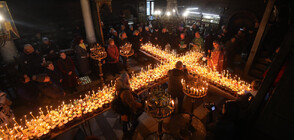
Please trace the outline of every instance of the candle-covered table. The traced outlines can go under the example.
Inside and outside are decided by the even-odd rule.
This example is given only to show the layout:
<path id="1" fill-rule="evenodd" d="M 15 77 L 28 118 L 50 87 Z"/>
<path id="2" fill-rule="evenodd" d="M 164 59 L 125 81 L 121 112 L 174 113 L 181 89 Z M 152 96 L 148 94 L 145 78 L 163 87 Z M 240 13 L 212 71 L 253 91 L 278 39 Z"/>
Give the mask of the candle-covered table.
<path id="1" fill-rule="evenodd" d="M 188 52 L 184 55 L 180 56 L 175 53 L 174 51 L 162 50 L 158 47 L 155 46 L 150 43 L 145 44 L 140 47 L 141 51 L 151 55 L 156 58 L 160 61 L 162 61 L 167 62 L 164 64 L 170 65 L 173 69 L 175 63 L 178 61 L 182 61 L 184 65 L 186 65 L 189 70 L 190 73 L 194 75 L 200 75 L 207 81 L 212 85 L 216 86 L 230 93 L 234 96 L 236 97 L 244 93 L 245 90 L 250 90 L 250 84 L 240 79 L 240 77 L 231 75 L 228 70 L 225 70 L 221 72 L 215 71 L 209 68 L 205 65 L 199 63 L 199 61 L 203 56 L 203 52 L 198 52 L 192 51 Z"/>
<path id="2" fill-rule="evenodd" d="M 0 138 L 7 139 L 32 139 L 53 138 L 75 127 L 87 122 L 90 119 L 110 109 L 109 104 L 112 100 L 115 93 L 114 82 L 111 81 L 110 84 L 104 86 L 103 88 L 96 91 L 90 91 L 83 96 L 80 96 L 80 98 L 64 102 L 55 109 L 51 106 L 47 106 L 39 109 L 38 115 L 30 113 L 23 118 L 19 120 L 20 121 L 15 120 L 15 124 L 8 124 L 0 129 L 1 133 Z M 130 79 L 130 83 L 133 91 L 139 94 L 151 87 L 162 83 L 166 81 L 166 76 L 167 72 L 171 67 L 164 64 L 158 64 L 152 67 L 151 65 L 147 66 L 144 70 L 143 67 L 140 72 L 131 74 L 132 78 Z"/>
<path id="3" fill-rule="evenodd" d="M 156 140 L 169 139 L 173 139 L 175 138 L 171 135 L 167 133 L 164 133 L 162 130 L 163 119 L 170 116 L 173 111 L 175 110 L 174 101 L 169 94 L 166 93 L 164 89 L 163 89 L 159 86 L 155 87 L 157 88 L 152 89 L 146 101 L 145 102 L 145 111 L 158 121 L 158 128 L 157 132 L 152 133 L 148 135 L 145 139 L 147 140 L 151 140 L 158 139 Z"/>

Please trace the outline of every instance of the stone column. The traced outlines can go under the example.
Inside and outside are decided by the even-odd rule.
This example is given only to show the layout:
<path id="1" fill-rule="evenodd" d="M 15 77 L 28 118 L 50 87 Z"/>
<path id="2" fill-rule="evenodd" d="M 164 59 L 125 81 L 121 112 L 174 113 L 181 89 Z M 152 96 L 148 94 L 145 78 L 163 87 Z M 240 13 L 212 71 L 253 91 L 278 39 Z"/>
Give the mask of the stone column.
<path id="1" fill-rule="evenodd" d="M 14 57 L 18 56 L 17 55 L 17 50 L 13 41 L 11 40 L 5 42 L 7 43 L 2 47 L 0 47 L 0 49 L 1 55 L 4 61 L 5 62 L 7 63 L 14 62 Z"/>
<path id="2" fill-rule="evenodd" d="M 83 15 L 85 28 L 87 40 L 90 44 L 96 43 L 96 39 L 95 32 L 93 24 L 93 20 L 92 19 L 90 5 L 89 0 L 80 0 L 81 4 L 82 13 Z"/>

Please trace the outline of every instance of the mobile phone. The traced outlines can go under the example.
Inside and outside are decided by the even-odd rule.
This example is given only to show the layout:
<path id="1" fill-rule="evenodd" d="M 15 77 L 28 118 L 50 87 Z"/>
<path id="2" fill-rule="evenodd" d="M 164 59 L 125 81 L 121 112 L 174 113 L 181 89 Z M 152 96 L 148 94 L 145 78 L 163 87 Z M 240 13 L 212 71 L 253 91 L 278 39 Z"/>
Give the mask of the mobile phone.
<path id="1" fill-rule="evenodd" d="M 215 106 L 212 106 L 211 109 L 213 112 L 215 110 Z"/>

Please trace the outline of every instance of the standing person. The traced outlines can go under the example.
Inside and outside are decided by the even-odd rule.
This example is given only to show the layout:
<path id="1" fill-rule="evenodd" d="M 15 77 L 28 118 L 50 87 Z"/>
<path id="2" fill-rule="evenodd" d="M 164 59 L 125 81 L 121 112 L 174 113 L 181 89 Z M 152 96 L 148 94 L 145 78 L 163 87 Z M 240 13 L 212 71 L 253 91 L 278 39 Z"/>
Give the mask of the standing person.
<path id="1" fill-rule="evenodd" d="M 77 43 L 75 47 L 76 56 L 77 58 L 78 68 L 80 75 L 84 76 L 90 74 L 91 70 L 90 72 L 89 61 L 89 54 L 87 49 L 87 45 L 84 42 L 83 38 L 79 37 L 77 39 Z"/>
<path id="2" fill-rule="evenodd" d="M 132 40 L 132 36 L 133 36 L 134 29 L 132 25 L 129 25 L 129 27 L 126 32 L 128 37 Z"/>
<path id="3" fill-rule="evenodd" d="M 112 28 L 114 30 L 111 30 L 111 37 L 115 42 L 115 44 L 118 44 L 119 42 L 119 36 L 117 32 L 117 31 Z"/>
<path id="4" fill-rule="evenodd" d="M 221 47 L 221 43 L 219 41 L 215 40 L 213 43 L 214 49 L 211 53 L 211 56 L 207 58 L 209 59 L 207 60 L 209 68 L 210 68 L 215 71 L 221 72 L 223 70 L 224 60 L 224 52 L 222 48 Z"/>
<path id="5" fill-rule="evenodd" d="M 118 47 L 120 47 L 130 42 L 128 41 L 130 40 L 128 40 L 126 32 L 122 32 L 121 34 L 120 32 L 118 43 Z"/>
<path id="6" fill-rule="evenodd" d="M 119 65 L 118 67 L 119 61 L 119 51 L 117 47 L 114 42 L 114 40 L 110 38 L 109 40 L 109 44 L 107 49 L 108 57 L 108 61 L 113 77 L 115 77 L 115 74 L 119 74 Z"/>
<path id="7" fill-rule="evenodd" d="M 183 79 L 187 81 L 188 79 L 188 74 L 183 71 L 187 71 L 185 70 L 183 70 L 183 63 L 180 61 L 178 61 L 175 66 L 176 68 L 173 69 L 168 71 L 168 78 L 169 76 L 168 83 L 168 92 L 174 100 L 178 99 L 178 104 L 177 111 L 175 112 L 179 113 L 182 112 L 182 108 L 183 100 L 184 96 L 183 89 L 181 81 Z"/>
<path id="8" fill-rule="evenodd" d="M 215 37 L 212 31 L 210 31 L 208 35 L 205 37 L 204 48 L 206 55 L 210 54 L 210 53 L 213 48 L 213 42 L 215 39 Z"/>
<path id="9" fill-rule="evenodd" d="M 236 54 L 236 43 L 235 45 L 236 41 L 236 38 L 234 37 L 232 38 L 230 39 L 232 40 L 227 41 L 225 45 L 224 44 L 225 51 L 226 49 L 226 54 L 227 58 L 224 60 L 227 60 L 226 63 L 229 68 L 233 69 L 233 66 L 234 58 Z"/>
<path id="10" fill-rule="evenodd" d="M 125 72 L 120 75 L 120 76 L 116 81 L 116 86 L 115 86 L 117 93 L 117 94 L 111 104 L 111 108 L 117 113 L 121 115 L 121 119 L 123 123 L 123 139 L 132 139 L 132 136 L 135 130 L 139 123 L 138 119 L 139 117 L 142 113 L 143 107 L 142 103 L 139 102 L 135 100 L 135 98 L 132 93 L 130 86 L 129 78 L 128 74 Z M 128 130 L 127 126 L 129 121 L 131 123 L 131 127 L 129 131 Z"/>
<path id="11" fill-rule="evenodd" d="M 137 57 L 139 53 L 139 51 L 142 41 L 142 39 L 139 35 L 139 31 L 137 30 L 135 30 L 133 34 L 132 44 L 132 48 L 133 48 L 135 53 L 135 57 Z"/>
<path id="12" fill-rule="evenodd" d="M 204 46 L 204 42 L 202 37 L 201 37 L 199 32 L 196 32 L 195 34 L 195 38 L 193 39 L 191 43 L 192 43 L 192 47 L 191 50 L 198 51 L 202 51 Z"/>
<path id="13" fill-rule="evenodd" d="M 218 36 L 218 37 L 220 41 L 220 42 L 224 44 L 225 42 L 229 40 L 229 37 L 227 28 L 224 24 L 222 27 L 222 31 L 221 32 Z"/>
<path id="14" fill-rule="evenodd" d="M 140 35 L 143 39 L 143 29 L 140 25 L 138 28 L 139 33 L 139 37 Z"/>
<path id="15" fill-rule="evenodd" d="M 186 38 L 184 33 L 182 33 L 180 34 L 180 38 L 178 38 L 176 45 L 175 43 L 175 48 L 177 51 L 177 53 L 182 54 L 186 52 L 188 50 L 189 40 Z"/>
<path id="16" fill-rule="evenodd" d="M 125 25 L 121 25 L 121 27 L 119 31 L 120 33 L 125 32 L 126 32 L 126 28 Z"/>
<path id="17" fill-rule="evenodd" d="M 155 28 L 152 34 L 152 42 L 154 45 L 158 45 L 160 41 L 159 40 L 159 34 L 160 36 L 159 29 L 157 28 Z"/>
<path id="18" fill-rule="evenodd" d="M 145 30 L 142 35 L 143 39 L 143 43 L 147 43 L 147 42 L 151 41 L 152 34 L 148 26 L 145 26 Z"/>
<path id="19" fill-rule="evenodd" d="M 58 64 L 58 68 L 61 73 L 63 77 L 62 84 L 64 88 L 69 90 L 73 92 L 73 91 L 77 91 L 76 90 L 77 85 L 78 87 L 77 76 L 75 73 L 75 66 L 71 58 L 66 56 L 65 52 L 60 52 L 60 58 L 57 63 Z"/>
<path id="20" fill-rule="evenodd" d="M 166 28 L 165 27 L 163 28 L 162 29 L 161 33 L 159 37 L 160 43 L 160 45 L 162 49 L 166 49 L 166 47 L 165 46 L 170 43 L 168 42 L 170 41 L 169 38 L 169 33 L 168 33 Z"/>
<path id="21" fill-rule="evenodd" d="M 191 35 L 195 35 L 195 33 L 199 31 L 199 28 L 196 24 L 195 22 L 192 26 L 191 31 Z"/>

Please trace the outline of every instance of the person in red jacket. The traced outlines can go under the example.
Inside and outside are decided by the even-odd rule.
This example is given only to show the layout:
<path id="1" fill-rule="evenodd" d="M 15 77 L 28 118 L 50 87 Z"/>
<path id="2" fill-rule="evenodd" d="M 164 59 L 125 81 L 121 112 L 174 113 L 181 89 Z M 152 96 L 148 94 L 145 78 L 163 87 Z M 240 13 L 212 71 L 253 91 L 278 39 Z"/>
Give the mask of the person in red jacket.
<path id="1" fill-rule="evenodd" d="M 119 51 L 112 38 L 110 38 L 109 41 L 109 43 L 107 51 L 108 57 L 108 61 L 111 72 L 114 77 L 115 77 L 115 74 L 119 74 L 118 66 L 119 62 Z"/>
<path id="2" fill-rule="evenodd" d="M 63 85 L 64 89 L 67 89 L 73 92 L 78 90 L 75 88 L 78 86 L 77 77 L 78 77 L 75 72 L 75 66 L 71 58 L 66 56 L 65 52 L 60 52 L 60 58 L 62 58 L 57 61 L 58 68 L 61 73 L 63 78 L 62 83 L 62 87 Z"/>

